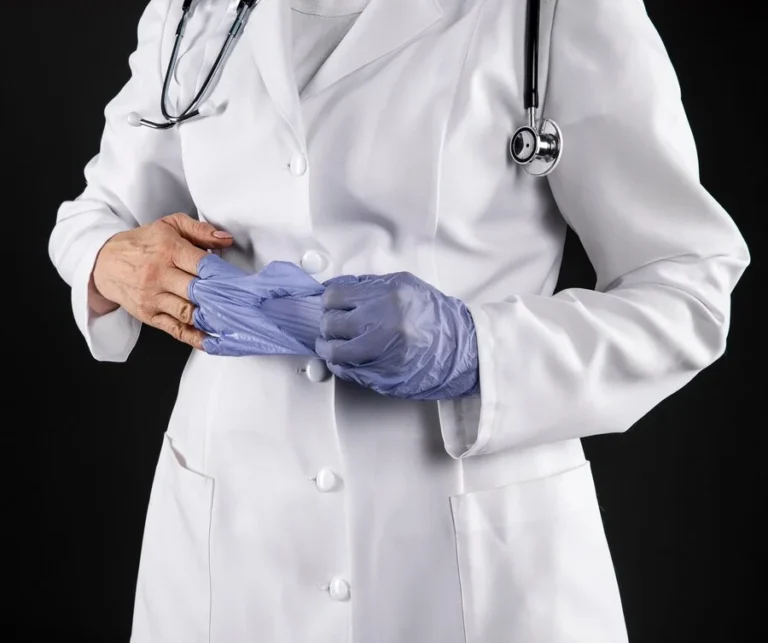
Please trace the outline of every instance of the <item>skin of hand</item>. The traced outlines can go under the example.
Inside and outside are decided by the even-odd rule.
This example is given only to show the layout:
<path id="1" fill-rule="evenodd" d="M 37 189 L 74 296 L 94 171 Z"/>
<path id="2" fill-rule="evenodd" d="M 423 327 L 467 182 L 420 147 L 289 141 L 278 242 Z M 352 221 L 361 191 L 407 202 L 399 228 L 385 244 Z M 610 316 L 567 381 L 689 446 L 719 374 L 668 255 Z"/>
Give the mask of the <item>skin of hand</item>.
<path id="1" fill-rule="evenodd" d="M 176 213 L 140 227 L 114 235 L 104 245 L 97 256 L 89 286 L 89 305 L 95 313 L 102 315 L 121 307 L 140 321 L 164 331 L 180 341 L 202 351 L 202 342 L 207 336 L 193 325 L 194 306 L 188 299 L 188 286 L 197 274 L 197 266 L 200 259 L 208 254 L 208 250 L 219 251 L 233 243 L 232 235 L 182 213 Z"/>

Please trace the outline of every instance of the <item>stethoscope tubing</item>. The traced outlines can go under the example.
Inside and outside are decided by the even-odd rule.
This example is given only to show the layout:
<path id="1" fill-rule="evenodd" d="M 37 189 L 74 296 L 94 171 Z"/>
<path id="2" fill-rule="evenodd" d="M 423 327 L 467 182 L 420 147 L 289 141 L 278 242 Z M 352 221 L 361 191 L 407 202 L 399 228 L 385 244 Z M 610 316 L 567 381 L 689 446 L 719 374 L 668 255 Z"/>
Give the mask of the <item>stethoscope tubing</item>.
<path id="1" fill-rule="evenodd" d="M 161 112 L 165 123 L 158 123 L 141 118 L 138 124 L 160 130 L 169 129 L 178 124 L 196 117 L 201 114 L 200 106 L 207 95 L 217 74 L 222 68 L 225 59 L 245 24 L 248 12 L 257 5 L 260 0 L 240 0 L 236 17 L 218 54 L 203 84 L 191 102 L 180 114 L 175 116 L 169 113 L 167 106 L 167 102 L 170 91 L 170 83 L 175 74 L 179 56 L 179 52 L 189 16 L 192 0 L 185 0 L 182 9 L 182 14 L 176 32 L 172 51 L 164 79 L 161 97 Z"/>
<path id="2" fill-rule="evenodd" d="M 555 122 L 547 119 L 536 122 L 539 103 L 538 87 L 539 75 L 538 70 L 541 0 L 528 0 L 526 26 L 525 84 L 523 101 L 528 123 L 515 131 L 509 144 L 509 152 L 515 162 L 532 176 L 545 176 L 552 172 L 558 164 L 562 155 L 562 133 Z M 173 48 L 163 82 L 161 98 L 161 112 L 165 122 L 154 122 L 134 114 L 129 115 L 129 123 L 158 130 L 165 130 L 198 116 L 210 114 L 214 111 L 203 103 L 232 46 L 244 27 L 249 13 L 261 0 L 239 0 L 236 16 L 224 42 L 204 82 L 188 106 L 178 116 L 170 114 L 167 105 L 171 81 L 176 71 L 181 43 L 183 39 L 193 0 L 183 0 L 181 17 L 176 31 Z"/>

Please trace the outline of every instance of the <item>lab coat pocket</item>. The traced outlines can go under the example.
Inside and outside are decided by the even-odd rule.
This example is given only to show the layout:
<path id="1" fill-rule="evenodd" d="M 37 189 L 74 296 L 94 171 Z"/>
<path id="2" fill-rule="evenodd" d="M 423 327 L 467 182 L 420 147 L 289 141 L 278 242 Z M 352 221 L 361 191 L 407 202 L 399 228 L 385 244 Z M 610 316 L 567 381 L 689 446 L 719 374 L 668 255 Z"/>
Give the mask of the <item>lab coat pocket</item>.
<path id="1" fill-rule="evenodd" d="M 615 575 L 603 529 L 589 462 L 575 468 L 553 476 L 500 488 L 462 494 L 451 498 L 462 596 L 466 643 L 620 643 L 627 640 Z"/>
<path id="2" fill-rule="evenodd" d="M 187 468 L 184 458 L 171 437 L 165 434 L 154 479 L 145 525 L 134 612 L 132 643 L 159 643 L 168 641 L 205 642 L 209 641 L 210 596 L 209 544 L 214 480 Z"/>

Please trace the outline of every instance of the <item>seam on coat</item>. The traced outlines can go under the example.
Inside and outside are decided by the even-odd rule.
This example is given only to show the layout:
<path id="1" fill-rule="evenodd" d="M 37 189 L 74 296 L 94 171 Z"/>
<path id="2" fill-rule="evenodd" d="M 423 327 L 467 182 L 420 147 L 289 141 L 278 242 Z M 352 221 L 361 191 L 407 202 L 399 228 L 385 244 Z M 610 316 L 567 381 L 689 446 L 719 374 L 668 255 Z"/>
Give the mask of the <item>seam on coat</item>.
<path id="1" fill-rule="evenodd" d="M 454 548 L 456 559 L 456 567 L 459 586 L 459 593 L 461 617 L 463 636 L 465 643 L 469 642 L 466 623 L 464 591 L 462 579 L 459 546 L 459 539 L 453 502 L 449 497 L 448 501 L 451 514 L 453 528 Z"/>
<path id="2" fill-rule="evenodd" d="M 635 285 L 652 284 L 665 286 L 676 289 L 699 301 L 717 320 L 718 315 L 716 310 L 712 310 L 710 306 L 694 293 L 680 286 L 670 283 L 663 283 L 651 280 L 630 281 L 626 286 L 622 285 L 617 285 L 620 281 L 624 280 L 646 269 L 655 267 L 659 264 L 674 263 L 682 263 L 680 259 L 691 254 L 686 255 L 676 255 L 663 257 L 650 260 L 623 273 L 616 277 L 605 286 L 599 290 L 595 287 L 595 292 L 606 294 L 615 294 L 634 287 Z M 703 260 L 697 258 L 696 263 L 708 263 L 714 260 L 734 260 L 733 255 L 719 253 L 704 257 Z"/>
<path id="3" fill-rule="evenodd" d="M 646 286 L 655 287 L 672 290 L 683 294 L 697 302 L 719 326 L 727 324 L 729 320 L 722 313 L 703 300 L 698 295 L 675 284 L 662 282 L 653 280 L 649 281 L 643 281 L 633 282 L 626 286 L 612 288 L 601 293 L 602 294 L 620 297 L 620 293 L 628 291 L 634 290 L 639 286 Z"/>
<path id="4" fill-rule="evenodd" d="M 477 15 L 466 45 L 466 49 L 455 80 L 450 103 L 438 151 L 438 161 L 436 171 L 435 195 L 432 206 L 433 225 L 432 236 L 432 253 L 431 251 L 433 273 L 436 282 L 434 287 L 441 288 L 440 277 L 435 257 L 434 248 L 438 227 L 441 198 L 441 192 L 445 142 L 447 134 L 455 108 L 459 88 L 476 35 L 481 16 L 487 0 L 480 0 L 476 6 Z"/>
<path id="5" fill-rule="evenodd" d="M 216 492 L 216 480 L 208 468 L 210 446 L 210 436 L 212 432 L 214 410 L 213 398 L 220 392 L 224 366 L 224 358 L 219 358 L 207 398 L 207 406 L 204 427 L 204 437 L 202 470 L 211 481 L 211 495 L 209 511 L 209 519 L 207 551 L 208 559 L 209 610 L 207 643 L 211 643 L 211 639 L 213 612 L 213 597 L 212 542 L 213 534 L 212 529 L 214 508 Z"/>
<path id="6" fill-rule="evenodd" d="M 207 641 L 211 643 L 213 604 L 212 573 L 212 558 L 211 554 L 212 548 L 212 537 L 213 511 L 216 489 L 216 485 L 215 480 L 211 479 L 211 490 L 209 507 L 208 532 L 207 544 L 208 564 L 209 606 L 208 631 Z"/>

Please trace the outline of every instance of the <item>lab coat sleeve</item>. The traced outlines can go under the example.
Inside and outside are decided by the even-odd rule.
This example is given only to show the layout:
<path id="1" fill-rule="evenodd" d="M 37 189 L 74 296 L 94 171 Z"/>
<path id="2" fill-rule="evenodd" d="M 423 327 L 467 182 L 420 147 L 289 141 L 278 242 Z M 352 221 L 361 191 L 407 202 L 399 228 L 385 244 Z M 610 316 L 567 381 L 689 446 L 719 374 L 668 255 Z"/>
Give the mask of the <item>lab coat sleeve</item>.
<path id="1" fill-rule="evenodd" d="M 731 218 L 699 183 L 697 152 L 681 99 L 677 78 L 664 47 L 640 0 L 559 0 L 554 19 L 545 113 L 562 127 L 565 154 L 549 180 L 560 211 L 580 239 L 598 276 L 595 290 L 571 288 L 550 296 L 513 294 L 504 302 L 469 306 L 478 332 L 481 398 L 441 402 L 441 419 L 448 452 L 454 457 L 464 457 L 625 430 L 723 354 L 729 329 L 731 292 L 751 259 L 745 242 Z"/>
<path id="2" fill-rule="evenodd" d="M 98 252 L 107 240 L 117 233 L 177 211 L 191 211 L 192 206 L 183 175 L 178 137 L 175 130 L 159 131 L 129 126 L 126 118 L 132 111 L 149 116 L 157 114 L 162 84 L 161 41 L 169 11 L 170 0 L 151 0 L 140 19 L 138 30 L 138 45 L 129 58 L 130 80 L 105 108 L 105 125 L 98 154 L 85 167 L 86 188 L 78 197 L 61 205 L 49 242 L 49 255 L 61 277 L 71 288 L 71 300 L 75 320 L 94 358 L 101 361 L 125 362 L 138 338 L 141 323 L 121 308 L 100 317 L 88 306 L 88 285 Z"/>

